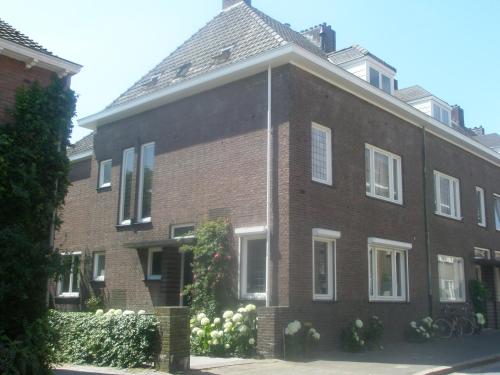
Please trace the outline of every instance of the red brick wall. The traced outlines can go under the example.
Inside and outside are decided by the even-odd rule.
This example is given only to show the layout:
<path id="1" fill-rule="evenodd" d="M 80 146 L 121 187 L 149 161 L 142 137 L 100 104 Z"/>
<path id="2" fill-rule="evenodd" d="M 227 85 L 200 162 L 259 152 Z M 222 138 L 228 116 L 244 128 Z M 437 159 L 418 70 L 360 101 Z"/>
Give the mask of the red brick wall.
<path id="1" fill-rule="evenodd" d="M 42 85 L 46 85 L 50 82 L 51 76 L 55 73 L 36 67 L 36 66 L 30 69 L 25 68 L 25 63 L 0 54 L 0 121 L 4 121 L 6 117 L 5 110 L 13 107 L 14 104 L 15 94 L 18 87 L 31 83 L 38 80 Z"/>

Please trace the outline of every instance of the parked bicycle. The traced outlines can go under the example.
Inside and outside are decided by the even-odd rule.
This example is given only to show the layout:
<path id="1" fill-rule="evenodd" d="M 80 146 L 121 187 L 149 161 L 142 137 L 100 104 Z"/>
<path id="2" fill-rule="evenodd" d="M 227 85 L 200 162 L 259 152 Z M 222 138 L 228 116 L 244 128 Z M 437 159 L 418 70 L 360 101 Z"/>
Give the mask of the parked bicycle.
<path id="1" fill-rule="evenodd" d="M 443 311 L 443 315 L 434 321 L 434 331 L 436 336 L 440 338 L 449 338 L 453 335 L 460 336 L 471 336 L 475 330 L 476 321 L 472 318 L 472 314 L 468 304 L 465 305 L 458 307 L 450 305 L 445 305 L 442 310 Z"/>

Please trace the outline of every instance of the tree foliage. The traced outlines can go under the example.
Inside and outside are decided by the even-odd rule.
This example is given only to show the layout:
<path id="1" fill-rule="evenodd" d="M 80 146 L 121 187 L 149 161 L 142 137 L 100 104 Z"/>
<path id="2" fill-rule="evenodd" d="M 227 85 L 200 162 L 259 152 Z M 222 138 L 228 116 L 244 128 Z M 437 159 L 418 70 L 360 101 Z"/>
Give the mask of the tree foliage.
<path id="1" fill-rule="evenodd" d="M 49 87 L 42 87 L 37 83 L 18 89 L 15 105 L 10 114 L 8 123 L 0 125 L 0 338 L 0 373 L 17 373 L 7 368 L 17 368 L 20 374 L 43 374 L 48 365 L 44 334 L 47 309 L 46 296 L 47 280 L 53 274 L 56 254 L 50 243 L 51 225 L 59 223 L 55 214 L 63 203 L 69 183 L 68 178 L 69 162 L 65 154 L 72 128 L 71 120 L 75 114 L 76 97 L 63 80 L 55 77 Z M 22 347 L 23 351 L 15 350 Z"/>

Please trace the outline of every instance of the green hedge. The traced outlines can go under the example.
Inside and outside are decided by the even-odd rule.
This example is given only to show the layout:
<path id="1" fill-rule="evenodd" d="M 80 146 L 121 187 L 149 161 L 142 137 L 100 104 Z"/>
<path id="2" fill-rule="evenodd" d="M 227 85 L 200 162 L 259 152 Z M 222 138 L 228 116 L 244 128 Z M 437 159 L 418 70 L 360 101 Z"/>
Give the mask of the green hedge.
<path id="1" fill-rule="evenodd" d="M 149 315 L 138 315 L 128 311 L 123 314 L 119 311 L 102 314 L 102 310 L 95 314 L 89 313 L 64 313 L 51 310 L 49 314 L 49 324 L 51 328 L 51 336 L 49 341 L 57 363 L 90 364 L 101 366 L 134 367 L 153 362 L 159 337 L 156 317 Z"/>

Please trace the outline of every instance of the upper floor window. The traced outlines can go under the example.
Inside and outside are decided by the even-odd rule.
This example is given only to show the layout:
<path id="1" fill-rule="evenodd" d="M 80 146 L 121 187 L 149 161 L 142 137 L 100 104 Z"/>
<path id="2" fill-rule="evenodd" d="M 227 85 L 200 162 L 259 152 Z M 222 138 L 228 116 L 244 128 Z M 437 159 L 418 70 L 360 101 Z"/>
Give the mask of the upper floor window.
<path id="1" fill-rule="evenodd" d="M 375 69 L 370 67 L 369 70 L 369 80 L 370 84 L 384 91 L 389 94 L 391 94 L 391 78 L 390 78 L 382 73 Z"/>
<path id="2" fill-rule="evenodd" d="M 123 151 L 122 167 L 121 182 L 120 197 L 119 224 L 123 225 L 127 225 L 131 224 L 132 214 L 132 186 L 134 166 L 135 153 L 134 148 L 130 148 Z"/>
<path id="3" fill-rule="evenodd" d="M 437 171 L 434 171 L 434 179 L 436 214 L 456 219 L 461 219 L 460 196 L 459 179 L 449 176 Z"/>
<path id="4" fill-rule="evenodd" d="M 476 208 L 477 224 L 480 226 L 485 227 L 486 225 L 485 204 L 484 189 L 480 187 L 476 187 L 475 189 L 476 195 Z"/>
<path id="5" fill-rule="evenodd" d="M 432 109 L 432 117 L 441 122 L 447 125 L 449 125 L 450 124 L 449 119 L 449 112 L 447 109 L 443 108 L 436 104 L 433 104 Z"/>
<path id="6" fill-rule="evenodd" d="M 366 195 L 402 204 L 402 182 L 401 159 L 399 156 L 367 144 L 365 144 L 365 164 L 366 186 Z"/>
<path id="7" fill-rule="evenodd" d="M 99 183 L 98 187 L 101 188 L 107 187 L 111 186 L 111 179 L 112 161 L 110 158 L 109 160 L 105 160 L 100 162 L 99 173 Z"/>
<path id="8" fill-rule="evenodd" d="M 153 143 L 143 144 L 141 148 L 141 158 L 139 182 L 139 193 L 138 204 L 139 220 L 142 222 L 150 222 L 151 220 L 152 187 L 153 177 L 155 144 Z"/>
<path id="9" fill-rule="evenodd" d="M 438 255 L 438 272 L 439 280 L 440 302 L 465 302 L 465 289 L 464 266 L 463 258 L 443 255 Z"/>
<path id="10" fill-rule="evenodd" d="M 104 281 L 105 279 L 105 253 L 103 252 L 97 252 L 99 253 L 94 253 L 93 268 L 93 280 L 96 281 Z"/>
<path id="11" fill-rule="evenodd" d="M 58 282 L 57 288 L 59 296 L 64 297 L 78 297 L 80 289 L 80 264 L 81 252 L 74 252 L 63 255 L 63 259 L 66 263 L 67 260 L 67 267 L 64 272 L 61 276 Z"/>
<path id="12" fill-rule="evenodd" d="M 312 180 L 315 181 L 327 184 L 332 184 L 332 154 L 331 133 L 331 129 L 312 122 L 311 139 L 312 176 Z"/>
<path id="13" fill-rule="evenodd" d="M 494 198 L 494 211 L 495 223 L 495 227 L 497 231 L 500 231 L 500 195 L 496 195 L 495 193 Z"/>

